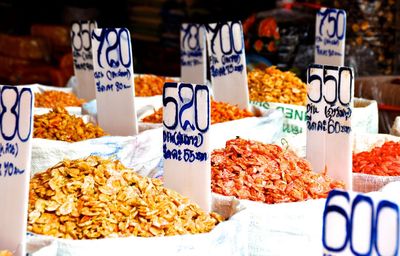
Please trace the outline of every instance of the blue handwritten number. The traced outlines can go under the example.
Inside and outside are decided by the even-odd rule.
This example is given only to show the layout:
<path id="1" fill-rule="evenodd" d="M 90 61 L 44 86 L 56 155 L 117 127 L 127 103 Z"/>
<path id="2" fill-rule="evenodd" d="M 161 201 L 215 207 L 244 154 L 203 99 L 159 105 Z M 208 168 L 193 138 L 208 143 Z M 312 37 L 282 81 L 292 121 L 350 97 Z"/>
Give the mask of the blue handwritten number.
<path id="1" fill-rule="evenodd" d="M 314 99 L 310 98 L 309 94 L 307 94 L 308 99 L 312 102 L 315 103 L 319 103 L 321 100 L 323 95 L 323 91 L 322 89 L 323 83 L 322 79 L 319 75 L 315 74 L 311 75 L 311 69 L 320 69 L 323 67 L 320 65 L 310 65 L 308 69 L 307 70 L 307 82 L 309 85 L 314 81 L 316 80 L 319 81 L 319 97 L 316 99 Z"/>
<path id="2" fill-rule="evenodd" d="M 72 24 L 71 31 L 71 37 L 72 45 L 75 51 L 80 51 L 82 48 L 83 43 L 82 42 L 81 29 L 81 25 L 79 22 L 75 22 Z"/>
<path id="3" fill-rule="evenodd" d="M 358 204 L 362 202 L 366 203 L 370 206 L 371 210 L 370 212 L 371 216 L 370 227 L 371 225 L 370 236 L 370 244 L 368 252 L 364 253 L 357 252 L 353 244 L 353 234 L 350 235 L 350 248 L 354 256 L 355 255 L 361 256 L 364 255 L 366 256 L 371 255 L 372 250 L 373 238 L 374 217 L 374 207 L 372 199 L 370 197 L 359 194 L 355 198 L 352 203 L 351 216 L 350 221 L 351 219 L 350 232 L 347 233 L 352 233 L 354 221 L 354 216 L 355 210 Z"/>
<path id="4" fill-rule="evenodd" d="M 92 46 L 91 44 L 91 40 L 90 36 L 93 28 L 93 21 L 87 21 L 85 22 L 80 24 L 81 32 L 81 37 L 83 48 L 86 51 L 90 51 Z M 84 35 L 87 35 L 86 40 L 84 40 Z M 87 29 L 83 29 L 83 26 L 87 27 Z M 85 43 L 87 44 L 85 47 Z M 94 24 L 96 24 L 95 21 Z"/>
<path id="5" fill-rule="evenodd" d="M 199 131 L 204 133 L 208 131 L 210 123 L 210 118 L 209 120 L 210 114 L 210 105 L 209 88 L 205 85 L 197 85 L 195 89 L 195 121 L 196 127 Z M 198 117 L 198 107 L 199 103 L 198 96 L 198 92 L 202 91 L 203 90 L 207 92 L 207 106 L 206 104 L 207 110 L 207 119 L 206 126 L 205 128 L 201 128 L 199 124 Z"/>
<path id="6" fill-rule="evenodd" d="M 172 83 L 168 82 L 164 84 L 163 91 L 163 106 L 165 107 L 170 103 L 174 104 L 175 108 L 175 116 L 174 114 L 175 119 L 173 124 L 169 126 L 163 120 L 163 125 L 167 128 L 172 130 L 176 128 L 178 123 L 178 104 L 177 100 L 173 97 L 166 97 L 166 90 L 169 88 L 177 88 L 177 83 Z"/>
<path id="7" fill-rule="evenodd" d="M 377 255 L 384 255 L 380 251 L 378 244 L 379 238 L 378 228 L 379 224 L 379 215 L 381 211 L 381 210 L 386 208 L 395 211 L 397 217 L 396 218 L 396 239 L 394 239 L 395 243 L 395 245 L 394 252 L 390 255 L 398 255 L 399 251 L 399 234 L 400 230 L 399 223 L 399 210 L 398 206 L 394 203 L 390 202 L 386 200 L 382 200 L 384 201 L 379 202 L 378 207 L 377 205 L 376 217 L 374 225 L 374 230 L 375 230 L 374 234 L 375 236 L 373 240 L 374 242 L 374 246 L 377 253 Z"/>
<path id="8" fill-rule="evenodd" d="M 119 55 L 121 64 L 126 68 L 129 68 L 131 64 L 131 55 L 130 46 L 131 44 L 129 32 L 126 28 L 123 28 L 119 30 L 118 38 L 119 46 Z M 126 42 L 127 45 L 126 52 L 128 52 L 128 57 L 127 62 L 124 62 L 124 53 L 126 53 L 122 51 L 121 43 L 124 43 L 122 42 Z"/>
<path id="9" fill-rule="evenodd" d="M 195 130 L 195 126 L 188 120 L 183 121 L 183 112 L 184 114 L 185 110 L 190 109 L 193 105 L 194 99 L 194 93 L 193 86 L 192 84 L 182 83 L 179 86 L 178 90 L 179 98 L 182 103 L 184 103 L 180 109 L 179 112 L 179 121 L 181 126 L 184 131 L 186 131 L 188 125 L 193 131 Z M 185 99 L 182 96 L 182 90 L 185 88 L 189 88 L 187 89 L 191 90 L 191 97 L 188 102 L 185 103 Z"/>
<path id="10" fill-rule="evenodd" d="M 338 71 L 338 67 L 332 66 L 324 66 L 323 73 L 324 71 L 324 82 L 325 86 L 328 81 L 333 81 L 334 83 L 334 99 L 332 100 L 327 99 L 325 95 L 323 97 L 326 103 L 329 104 L 333 105 L 336 103 L 337 99 L 337 83 L 338 83 L 336 78 L 334 77 L 336 76 L 328 75 L 327 76 L 327 71 L 330 70 Z"/>
<path id="11" fill-rule="evenodd" d="M 94 30 L 92 33 L 92 38 L 93 40 L 97 40 L 99 43 L 97 50 L 97 55 L 98 65 L 102 68 L 104 68 L 101 61 L 101 55 L 103 47 L 105 42 L 105 38 L 108 30 L 103 28 L 98 36 Z"/>
<path id="12" fill-rule="evenodd" d="M 336 35 L 341 41 L 344 37 L 346 32 L 346 18 L 345 11 L 343 10 L 338 10 L 336 18 Z M 342 24 L 343 24 L 342 28 L 342 32 L 339 36 L 339 27 L 338 29 L 340 14 L 343 18 L 343 20 Z"/>
<path id="13" fill-rule="evenodd" d="M 339 70 L 338 76 L 339 76 L 338 95 L 339 102 L 344 106 L 348 106 L 351 103 L 352 99 L 352 95 L 353 79 L 353 74 L 351 69 L 347 67 L 341 67 Z M 341 74 L 343 71 L 347 71 L 349 74 L 349 96 L 350 94 L 349 100 L 347 103 L 342 100 L 342 83 Z"/>
<path id="14" fill-rule="evenodd" d="M 18 126 L 17 124 L 18 135 L 19 139 L 23 142 L 25 142 L 29 139 L 31 132 L 31 127 L 32 117 L 31 119 L 32 113 L 33 97 L 32 92 L 30 89 L 26 88 L 22 88 L 21 92 L 20 92 L 18 108 Z M 27 130 L 26 134 L 20 134 L 22 133 L 21 129 L 22 130 L 20 126 L 21 122 L 20 118 L 22 117 L 21 113 L 21 103 L 24 99 L 24 97 L 29 97 L 28 106 L 30 107 L 28 108 L 30 111 L 28 117 L 30 121 L 29 125 L 29 129 Z"/>
<path id="15" fill-rule="evenodd" d="M 18 119 L 18 115 L 16 111 L 16 110 L 18 106 L 18 92 L 17 88 L 14 87 L 4 86 L 1 91 L 1 101 L 2 111 L 0 115 L 1 127 L 1 133 L 4 139 L 7 140 L 12 140 L 14 137 L 17 131 Z M 10 125 L 10 123 L 4 121 L 5 118 L 10 115 L 14 116 L 15 121 L 12 126 L 13 127 L 12 132 L 13 133 L 8 135 L 4 133 L 4 125 Z M 10 90 L 15 92 L 15 101 L 13 105 L 11 106 L 6 106 L 4 97 L 7 90 Z M 7 119 L 8 122 L 11 119 Z"/>
<path id="16" fill-rule="evenodd" d="M 119 62 L 118 58 L 115 59 L 111 58 L 110 54 L 114 51 L 117 53 L 115 55 L 118 57 L 120 53 L 119 44 L 119 37 L 117 32 L 116 29 L 109 29 L 109 30 L 107 34 L 106 41 L 108 45 L 107 49 L 106 50 L 106 56 L 107 64 L 112 68 L 118 68 L 119 66 Z M 115 40 L 114 44 L 110 44 L 110 39 L 113 38 L 112 35 L 113 33 L 114 35 Z"/>
<path id="17" fill-rule="evenodd" d="M 345 25 L 346 27 L 346 18 L 345 13 L 343 10 L 331 9 L 327 9 L 323 12 L 319 11 L 318 15 L 322 16 L 319 26 L 319 35 L 324 36 L 323 26 L 327 18 L 327 23 L 330 24 L 333 22 L 332 26 L 333 28 L 332 33 L 329 32 L 329 29 L 326 30 L 326 33 L 329 38 L 337 37 L 340 41 L 344 38 L 346 30 Z M 341 16 L 342 18 L 342 30 L 340 35 L 339 33 L 339 20 Z"/>
<path id="18" fill-rule="evenodd" d="M 349 237 L 350 231 L 349 233 L 350 227 L 350 221 L 345 210 L 339 206 L 335 205 L 329 205 L 330 202 L 333 198 L 338 197 L 344 197 L 348 203 L 350 200 L 350 198 L 348 193 L 344 191 L 334 190 L 330 192 L 326 201 L 325 207 L 323 215 L 323 233 L 322 240 L 324 248 L 332 252 L 341 252 L 346 246 L 348 242 L 350 235 Z M 327 244 L 326 237 L 326 220 L 327 216 L 332 213 L 335 213 L 341 215 L 345 220 L 345 226 L 346 232 L 345 238 L 342 245 L 336 248 L 331 247 Z"/>
<path id="19" fill-rule="evenodd" d="M 185 49 L 186 47 L 186 46 L 191 50 L 199 50 L 200 48 L 199 36 L 200 26 L 202 25 L 196 24 L 187 24 L 186 28 L 183 28 L 183 32 L 184 34 L 183 36 L 181 45 L 183 45 Z"/>
<path id="20" fill-rule="evenodd" d="M 234 25 L 238 26 L 240 32 L 242 32 L 241 24 L 239 20 L 235 22 L 234 22 L 217 23 L 216 27 L 214 28 L 208 25 L 205 27 L 208 32 L 211 33 L 212 37 L 210 41 L 211 45 L 211 50 L 212 54 L 215 54 L 215 41 L 218 36 L 219 40 L 221 52 L 225 55 L 228 55 L 233 53 L 237 54 L 241 54 L 243 50 L 244 45 L 243 41 L 243 37 L 239 40 L 237 41 L 240 41 L 240 47 L 238 47 L 235 43 L 235 35 L 233 30 L 234 26 Z M 226 35 L 228 36 L 227 40 L 223 40 L 223 35 L 225 30 L 228 34 Z M 227 44 L 228 47 L 224 46 L 224 43 Z"/>
<path id="21" fill-rule="evenodd" d="M 99 44 L 97 52 L 98 65 L 102 68 L 104 68 L 102 64 L 101 58 L 103 49 L 103 47 L 106 47 L 105 51 L 107 64 L 112 68 L 118 68 L 121 62 L 124 67 L 129 68 L 131 64 L 131 60 L 132 58 L 130 50 L 130 38 L 128 29 L 123 28 L 118 31 L 115 29 L 105 28 L 101 30 L 100 36 L 93 31 L 92 35 L 92 39 L 97 40 Z M 127 43 L 128 58 L 125 62 L 124 57 L 124 53 L 126 53 L 122 51 L 121 42 L 123 41 Z M 116 58 L 112 58 L 111 53 L 116 51 Z M 109 42 L 115 37 L 115 42 L 113 43 Z M 114 37 L 109 37 L 113 35 L 114 33 Z"/>

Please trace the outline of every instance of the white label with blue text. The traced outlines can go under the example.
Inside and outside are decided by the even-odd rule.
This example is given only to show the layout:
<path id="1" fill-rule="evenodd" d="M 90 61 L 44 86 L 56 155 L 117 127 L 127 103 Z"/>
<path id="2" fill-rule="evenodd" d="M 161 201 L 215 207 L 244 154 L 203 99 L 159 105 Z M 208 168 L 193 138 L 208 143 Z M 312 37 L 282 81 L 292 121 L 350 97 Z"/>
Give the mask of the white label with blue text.
<path id="1" fill-rule="evenodd" d="M 184 82 L 196 84 L 207 84 L 206 59 L 205 36 L 204 26 L 198 24 L 189 24 L 185 23 L 181 25 L 180 43 L 181 51 L 181 81 Z"/>
<path id="2" fill-rule="evenodd" d="M 28 195 L 31 161 L 31 140 L 33 132 L 33 111 L 34 95 L 30 88 L 25 87 L 7 86 L 0 86 L 0 196 L 0 249 L 12 251 L 18 256 L 25 256 L 28 202 Z"/>
<path id="3" fill-rule="evenodd" d="M 344 10 L 338 9 L 321 8 L 317 13 L 316 18 L 315 46 L 315 63 L 318 64 L 327 65 L 342 66 L 344 65 L 345 49 L 346 25 L 346 13 Z"/>
<path id="4" fill-rule="evenodd" d="M 131 47 L 131 39 L 129 30 L 125 28 L 104 28 L 102 29 L 95 29 L 92 35 L 94 66 L 94 74 L 97 105 L 97 111 L 98 123 L 104 130 L 112 135 L 123 136 L 130 136 L 138 133 L 137 118 L 134 103 L 134 97 L 135 93 L 134 88 L 133 59 Z"/>
<path id="5" fill-rule="evenodd" d="M 306 155 L 312 166 L 314 171 L 319 172 L 326 171 L 333 178 L 344 182 L 347 189 L 351 189 L 352 185 L 352 153 L 351 149 L 352 135 L 351 123 L 352 119 L 354 94 L 354 82 L 352 69 L 345 67 L 315 65 L 311 65 L 307 71 L 307 105 L 306 112 L 307 134 L 307 140 Z"/>
<path id="6" fill-rule="evenodd" d="M 234 21 L 236 22 L 215 23 L 206 25 L 206 33 L 208 49 L 208 58 L 214 99 L 217 101 L 221 101 L 235 105 L 243 109 L 247 109 L 249 105 L 249 100 L 247 76 L 245 53 L 243 35 L 242 25 L 240 21 Z"/>
<path id="7" fill-rule="evenodd" d="M 73 22 L 71 29 L 71 39 L 73 59 L 74 67 L 74 71 L 77 81 L 77 88 L 76 88 L 78 97 L 86 99 L 88 101 L 95 99 L 95 89 L 93 75 L 93 61 L 92 50 L 91 35 L 94 29 L 98 27 L 95 21 L 82 21 L 80 22 Z"/>
<path id="8" fill-rule="evenodd" d="M 333 190 L 329 194 L 327 198 L 323 215 L 323 228 L 322 233 L 323 255 L 399 255 L 399 240 L 400 236 L 399 221 L 399 202 L 398 198 L 380 193 L 362 194 L 337 190 Z"/>
<path id="9" fill-rule="evenodd" d="M 165 83 L 163 91 L 163 147 L 164 169 L 164 179 L 166 187 L 173 189 L 197 203 L 203 210 L 210 211 L 211 207 L 211 173 L 209 131 L 210 129 L 210 99 L 209 90 L 206 85 L 195 85 L 187 83 Z"/>

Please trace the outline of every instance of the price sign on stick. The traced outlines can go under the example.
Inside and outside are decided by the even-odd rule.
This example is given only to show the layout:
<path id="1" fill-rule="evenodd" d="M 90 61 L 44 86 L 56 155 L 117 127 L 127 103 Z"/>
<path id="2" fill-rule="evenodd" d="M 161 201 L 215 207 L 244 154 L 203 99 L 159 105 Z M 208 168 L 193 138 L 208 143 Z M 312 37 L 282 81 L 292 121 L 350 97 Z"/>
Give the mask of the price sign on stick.
<path id="1" fill-rule="evenodd" d="M 204 211 L 210 211 L 211 205 L 211 174 L 210 151 L 209 139 L 210 117 L 210 99 L 209 90 L 206 85 L 196 85 L 185 83 L 165 83 L 163 91 L 163 141 L 164 175 L 165 185 L 190 198 L 200 206 Z"/>
<path id="2" fill-rule="evenodd" d="M 181 81 L 193 83 L 198 84 L 206 84 L 207 80 L 206 75 L 206 57 L 205 38 L 205 34 L 204 27 L 199 24 L 186 24 L 186 23 L 181 26 L 180 42 L 181 52 Z"/>
<path id="3" fill-rule="evenodd" d="M 243 109 L 247 109 L 249 102 L 247 75 L 242 25 L 238 20 L 237 22 L 215 23 L 206 25 L 206 33 L 211 80 L 213 88 L 214 96 L 215 100 L 229 103 L 233 105 L 237 105 Z"/>
<path id="4" fill-rule="evenodd" d="M 399 220 L 400 216 L 399 211 L 399 199 L 389 200 L 384 194 L 378 193 L 366 195 L 336 190 L 332 190 L 327 198 L 323 216 L 323 220 L 322 241 L 324 250 L 323 255 L 399 255 L 399 234 L 400 229 Z"/>
<path id="5" fill-rule="evenodd" d="M 77 79 L 77 92 L 78 96 L 85 99 L 89 101 L 95 98 L 95 88 L 93 76 L 93 62 L 92 49 L 91 36 L 92 32 L 97 26 L 96 21 L 86 21 L 82 22 L 76 22 L 72 24 L 71 31 L 71 40 L 73 57 L 74 67 L 74 72 Z"/>
<path id="6" fill-rule="evenodd" d="M 315 47 L 315 63 L 320 64 L 327 65 L 344 66 L 345 48 L 346 26 L 346 13 L 344 10 L 336 9 L 321 8 L 316 17 Z"/>
<path id="7" fill-rule="evenodd" d="M 311 65 L 307 72 L 307 106 L 306 110 L 307 128 L 307 158 L 316 172 L 323 172 L 325 169 L 329 175 L 335 179 L 343 181 L 348 189 L 352 189 L 352 152 L 351 148 L 352 138 L 352 133 L 351 124 L 353 108 L 354 88 L 353 70 L 347 67 L 342 67 L 315 65 Z"/>
<path id="8" fill-rule="evenodd" d="M 0 249 L 12 251 L 18 256 L 25 256 L 25 241 L 27 225 L 28 195 L 31 161 L 31 140 L 33 132 L 33 111 L 34 95 L 30 89 L 25 87 L 5 86 L 0 86 L 0 196 Z"/>
<path id="9" fill-rule="evenodd" d="M 94 74 L 98 116 L 98 121 L 101 127 L 112 135 L 118 135 L 123 136 L 134 135 L 138 133 L 137 118 L 134 103 L 134 94 L 135 96 L 134 85 L 133 60 L 131 46 L 131 38 L 128 29 L 124 28 L 106 28 L 102 29 L 95 29 L 92 35 L 93 52 L 94 62 Z"/>

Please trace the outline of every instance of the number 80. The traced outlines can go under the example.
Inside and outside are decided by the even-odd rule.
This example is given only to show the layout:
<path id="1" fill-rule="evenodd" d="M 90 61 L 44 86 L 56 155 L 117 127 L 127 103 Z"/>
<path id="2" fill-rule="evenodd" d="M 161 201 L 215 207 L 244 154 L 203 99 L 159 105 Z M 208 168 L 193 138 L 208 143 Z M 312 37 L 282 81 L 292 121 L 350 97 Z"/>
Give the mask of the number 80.
<path id="1" fill-rule="evenodd" d="M 0 118 L 0 131 L 3 138 L 8 141 L 13 140 L 17 134 L 19 139 L 23 142 L 27 141 L 30 137 L 31 133 L 32 119 L 32 114 L 33 96 L 32 91 L 28 88 L 23 88 L 19 91 L 16 87 L 7 86 L 3 86 L 1 89 L 0 103 L 1 107 Z M 30 120 L 28 125 L 23 125 L 23 120 Z"/>

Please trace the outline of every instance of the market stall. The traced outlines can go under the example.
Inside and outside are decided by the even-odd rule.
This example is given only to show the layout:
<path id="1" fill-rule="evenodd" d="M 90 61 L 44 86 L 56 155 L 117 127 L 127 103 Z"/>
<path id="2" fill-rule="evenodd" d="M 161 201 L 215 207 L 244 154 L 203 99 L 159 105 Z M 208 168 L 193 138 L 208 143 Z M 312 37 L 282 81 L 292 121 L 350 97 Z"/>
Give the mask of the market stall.
<path id="1" fill-rule="evenodd" d="M 67 28 L 71 36 L 65 35 L 65 27 L 32 26 L 31 34 L 38 39 L 0 35 L 0 57 L 24 61 L 23 69 L 17 68 L 14 72 L 22 76 L 31 62 L 40 65 L 59 65 L 48 80 L 20 79 L 28 82 L 17 87 L 18 81 L 0 87 L 0 256 L 129 255 L 135 254 L 156 255 L 399 255 L 400 202 L 397 198 L 400 182 L 400 110 L 397 100 L 398 76 L 359 77 L 361 66 L 348 65 L 347 56 L 359 56 L 346 50 L 346 45 L 359 45 L 358 37 L 366 40 L 373 51 L 383 56 L 392 49 L 376 49 L 384 36 L 368 41 L 369 31 L 378 27 L 374 19 L 367 19 L 371 27 L 348 17 L 358 5 L 349 6 L 318 5 L 295 2 L 239 20 L 179 23 L 178 43 L 180 52 L 180 75 L 162 75 L 137 73 L 135 64 L 136 48 L 132 48 L 139 31 L 131 34 L 129 26 L 107 27 L 89 18 L 74 22 Z M 393 70 L 394 59 L 380 60 L 379 66 L 385 75 Z M 132 8 L 135 13 L 140 9 L 158 16 L 154 8 Z M 256 52 L 264 63 L 252 63 Z M 2 68 L 14 77 L 13 67 Z M 393 10 L 391 1 L 386 9 L 379 6 L 378 10 Z M 27 46 L 22 40 L 36 41 Z M 308 63 L 299 65 L 299 57 Z M 61 78 L 54 82 L 56 72 Z M 47 67 L 37 74 L 46 73 Z M 50 51 L 45 45 L 53 45 Z"/>

